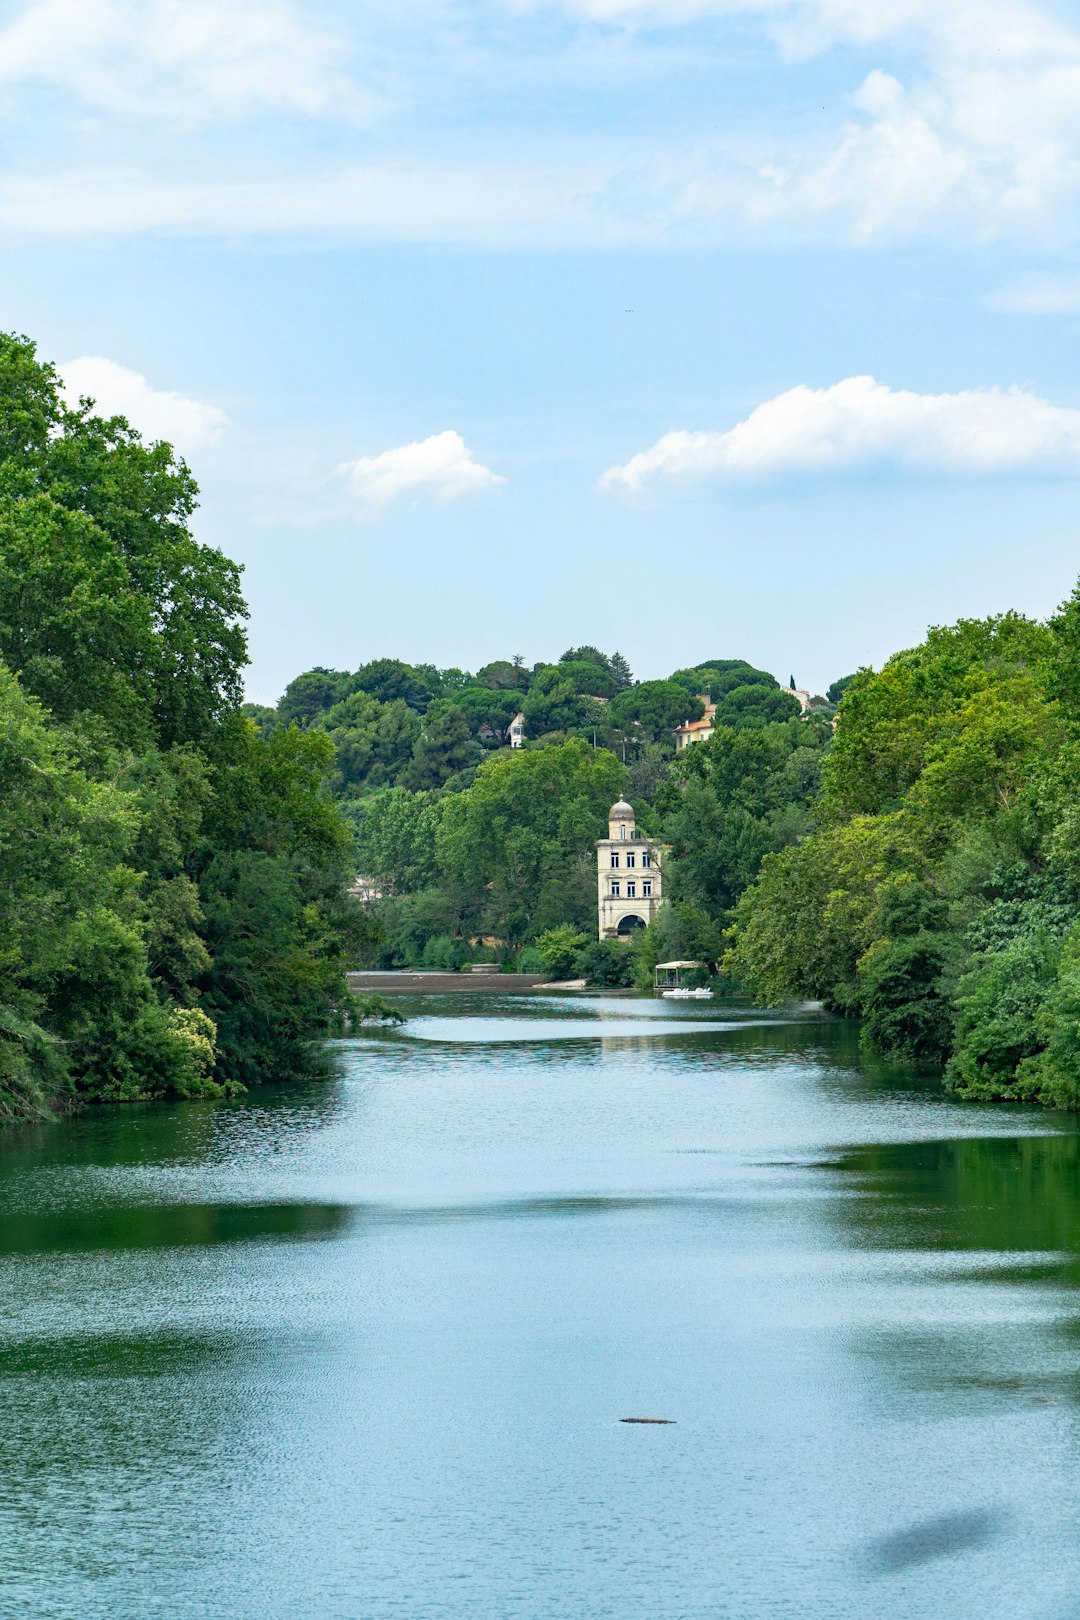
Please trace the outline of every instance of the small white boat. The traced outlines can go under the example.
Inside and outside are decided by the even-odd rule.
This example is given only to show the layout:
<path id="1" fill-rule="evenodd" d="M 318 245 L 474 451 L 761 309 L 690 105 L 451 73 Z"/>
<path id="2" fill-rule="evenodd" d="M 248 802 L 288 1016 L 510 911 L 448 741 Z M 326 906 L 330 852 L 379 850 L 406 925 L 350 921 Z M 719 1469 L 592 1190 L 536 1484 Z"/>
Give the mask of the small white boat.
<path id="1" fill-rule="evenodd" d="M 661 991 L 662 997 L 672 999 L 712 999 L 714 994 L 712 990 L 704 987 L 690 988 L 681 987 Z"/>

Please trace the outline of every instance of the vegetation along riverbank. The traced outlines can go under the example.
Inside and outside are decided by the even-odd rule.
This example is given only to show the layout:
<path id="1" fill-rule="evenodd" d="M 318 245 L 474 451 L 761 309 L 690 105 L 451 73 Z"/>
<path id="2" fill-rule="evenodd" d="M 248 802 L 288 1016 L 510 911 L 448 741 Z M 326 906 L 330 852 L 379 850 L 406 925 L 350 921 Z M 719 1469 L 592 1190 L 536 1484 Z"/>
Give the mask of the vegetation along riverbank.
<path id="1" fill-rule="evenodd" d="M 146 444 L 125 422 L 64 405 L 55 373 L 23 338 L 0 338 L 0 828 L 0 1118 L 38 1117 L 84 1102 L 223 1095 L 321 1064 L 321 1039 L 347 1016 L 349 967 L 458 969 L 472 962 L 610 987 L 650 984 L 657 961 L 691 960 L 763 1003 L 807 996 L 863 1021 L 864 1039 L 883 1055 L 939 1065 L 958 1094 L 1080 1104 L 1080 594 L 1043 625 L 1014 614 L 932 630 L 923 644 L 812 696 L 737 658 L 711 658 L 662 679 L 636 682 L 624 658 L 582 645 L 545 664 L 506 657 L 473 673 L 376 657 L 351 672 L 317 668 L 298 675 L 275 708 L 242 703 L 246 611 L 236 565 L 191 534 L 197 487 L 168 444 Z M 663 873 L 663 906 L 629 939 L 597 938 L 597 848 L 613 802 L 627 798 Z"/>
<path id="2" fill-rule="evenodd" d="M 350 830 L 325 787 L 334 747 L 325 735 L 292 727 L 266 737 L 240 713 L 246 611 L 236 565 L 190 533 L 197 490 L 189 470 L 166 444 L 145 445 L 123 420 L 99 421 L 87 406 L 65 408 L 54 372 L 25 340 L 0 336 L 0 1019 L 0 1118 L 34 1117 L 88 1101 L 223 1096 L 261 1079 L 296 1074 L 321 1061 L 317 1039 L 329 1028 L 363 919 L 345 891 L 352 869 Z"/>

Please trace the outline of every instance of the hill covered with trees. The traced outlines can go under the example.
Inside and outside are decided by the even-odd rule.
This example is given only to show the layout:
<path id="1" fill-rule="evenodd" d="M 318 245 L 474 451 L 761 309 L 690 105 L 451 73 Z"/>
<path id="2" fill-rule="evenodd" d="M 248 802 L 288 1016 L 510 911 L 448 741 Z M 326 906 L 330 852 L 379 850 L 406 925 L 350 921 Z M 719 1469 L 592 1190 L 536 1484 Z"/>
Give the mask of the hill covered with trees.
<path id="1" fill-rule="evenodd" d="M 647 973 L 656 952 L 719 958 L 731 907 L 766 855 L 807 832 L 831 725 L 831 705 L 822 697 L 807 717 L 774 676 L 738 659 L 712 659 L 666 678 L 636 683 L 624 657 L 585 646 L 569 648 L 556 662 L 527 667 L 519 657 L 492 662 L 473 674 L 380 658 L 349 673 L 319 667 L 292 680 L 276 709 L 247 709 L 270 738 L 289 726 L 326 738 L 334 747 L 334 793 L 356 833 L 359 867 L 378 895 L 371 954 L 384 965 L 456 966 L 494 953 L 521 967 L 539 968 L 556 960 L 569 969 L 595 940 L 596 892 L 595 844 L 613 800 L 629 793 L 644 829 L 672 843 L 669 907 L 632 957 L 622 945 L 592 951 L 581 969 L 604 981 L 626 983 Z M 677 756 L 675 727 L 703 715 L 703 697 L 716 704 L 715 739 Z M 561 928 L 576 948 L 536 955 L 547 934 Z M 524 720 L 524 747 L 510 748 L 510 725 L 519 713 Z"/>

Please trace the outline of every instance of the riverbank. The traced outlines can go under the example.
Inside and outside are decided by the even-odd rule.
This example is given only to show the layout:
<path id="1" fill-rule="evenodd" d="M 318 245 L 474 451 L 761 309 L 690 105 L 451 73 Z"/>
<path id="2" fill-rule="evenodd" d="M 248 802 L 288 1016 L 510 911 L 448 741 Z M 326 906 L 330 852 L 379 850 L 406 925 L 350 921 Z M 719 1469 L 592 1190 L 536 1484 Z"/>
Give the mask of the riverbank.
<path id="1" fill-rule="evenodd" d="M 354 994 L 390 993 L 426 994 L 437 993 L 514 992 L 543 986 L 550 987 L 550 978 L 542 974 L 447 972 L 405 969 L 401 970 L 370 970 L 351 972 L 346 975 L 349 988 Z"/>

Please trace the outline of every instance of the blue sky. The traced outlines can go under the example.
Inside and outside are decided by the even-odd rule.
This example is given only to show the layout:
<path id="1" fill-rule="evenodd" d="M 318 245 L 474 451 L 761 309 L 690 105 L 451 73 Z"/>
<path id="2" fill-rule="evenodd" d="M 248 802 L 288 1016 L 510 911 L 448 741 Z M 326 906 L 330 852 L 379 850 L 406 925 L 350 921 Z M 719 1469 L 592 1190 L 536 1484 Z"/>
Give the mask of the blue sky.
<path id="1" fill-rule="evenodd" d="M 298 669 L 392 655 L 471 667 L 518 652 L 531 662 L 584 640 L 622 649 L 643 678 L 710 657 L 743 656 L 813 688 L 920 638 L 927 624 L 1012 607 L 1044 615 L 1070 590 L 1080 567 L 1080 242 L 1080 20 L 1074 7 L 1009 0 L 414 0 L 289 4 L 284 0 L 11 0 L 0 6 L 0 286 L 4 326 L 30 333 L 69 383 L 185 450 L 204 489 L 198 532 L 242 561 L 252 613 L 250 695 L 271 701 Z"/>

